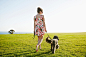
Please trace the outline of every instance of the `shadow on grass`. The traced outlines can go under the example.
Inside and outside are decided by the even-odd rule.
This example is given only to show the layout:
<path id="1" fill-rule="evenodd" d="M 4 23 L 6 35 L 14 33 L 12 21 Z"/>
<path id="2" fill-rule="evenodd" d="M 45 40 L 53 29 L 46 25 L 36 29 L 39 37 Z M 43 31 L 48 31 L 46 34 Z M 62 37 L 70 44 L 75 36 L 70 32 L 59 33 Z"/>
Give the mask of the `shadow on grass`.
<path id="1" fill-rule="evenodd" d="M 43 57 L 43 54 L 46 54 L 47 55 L 48 54 L 48 55 L 52 53 L 50 53 L 51 51 L 47 51 L 47 52 L 40 52 L 38 51 L 38 52 L 35 51 L 35 52 L 32 52 L 33 55 L 26 55 L 26 57 L 34 57 L 37 56 L 37 57 Z M 36 53 L 38 53 L 36 54 Z M 33 53 L 34 53 L 34 54 Z"/>
<path id="2" fill-rule="evenodd" d="M 47 54 L 45 55 L 50 54 L 51 51 L 43 52 L 41 52 L 37 51 L 39 52 L 33 51 L 34 52 L 29 51 L 31 52 L 25 51 L 21 51 L 21 52 L 9 53 L 8 53 L 1 55 L 0 56 L 15 56 L 13 57 L 17 56 L 15 57 L 20 56 L 31 57 L 38 56 L 36 57 L 41 56 L 44 54 Z"/>

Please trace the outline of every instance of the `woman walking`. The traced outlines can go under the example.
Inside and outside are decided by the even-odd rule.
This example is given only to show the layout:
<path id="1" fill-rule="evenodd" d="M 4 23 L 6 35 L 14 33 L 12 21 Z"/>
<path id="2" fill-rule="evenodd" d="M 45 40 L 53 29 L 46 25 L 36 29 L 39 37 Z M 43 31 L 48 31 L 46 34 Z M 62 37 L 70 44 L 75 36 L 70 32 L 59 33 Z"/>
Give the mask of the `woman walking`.
<path id="1" fill-rule="evenodd" d="M 47 32 L 46 28 L 45 23 L 44 15 L 41 14 L 43 14 L 43 10 L 39 7 L 38 6 L 37 11 L 38 14 L 34 16 L 34 31 L 36 36 L 37 34 L 38 38 L 38 42 L 36 46 L 36 53 L 38 50 L 38 45 L 41 50 L 41 44 L 43 40 L 43 35 L 44 37 L 45 32 Z"/>

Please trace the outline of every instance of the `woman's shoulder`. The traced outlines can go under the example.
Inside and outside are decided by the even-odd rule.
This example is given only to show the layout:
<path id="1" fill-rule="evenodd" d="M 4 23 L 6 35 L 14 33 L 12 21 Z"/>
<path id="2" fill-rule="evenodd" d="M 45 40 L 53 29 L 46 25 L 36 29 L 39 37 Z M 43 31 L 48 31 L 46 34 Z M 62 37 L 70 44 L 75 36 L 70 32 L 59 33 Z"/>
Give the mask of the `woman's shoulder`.
<path id="1" fill-rule="evenodd" d="M 34 17 L 35 19 L 37 15 L 34 15 Z"/>
<path id="2" fill-rule="evenodd" d="M 38 14 L 34 16 L 34 18 L 42 16 L 40 17 L 44 17 L 44 15 L 38 15 Z"/>
<path id="3" fill-rule="evenodd" d="M 40 15 L 43 16 L 45 15 Z"/>
<path id="4" fill-rule="evenodd" d="M 40 16 L 44 18 L 44 15 L 42 15 Z"/>

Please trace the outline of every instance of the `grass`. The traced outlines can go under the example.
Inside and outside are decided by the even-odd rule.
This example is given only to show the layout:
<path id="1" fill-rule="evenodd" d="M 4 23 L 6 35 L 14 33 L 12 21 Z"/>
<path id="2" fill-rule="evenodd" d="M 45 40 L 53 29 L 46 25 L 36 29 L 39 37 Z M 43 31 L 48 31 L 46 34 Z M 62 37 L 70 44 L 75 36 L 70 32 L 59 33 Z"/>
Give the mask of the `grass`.
<path id="1" fill-rule="evenodd" d="M 55 54 L 51 54 L 53 53 L 50 51 L 51 46 L 50 48 L 50 44 L 48 44 L 45 40 L 47 36 L 47 34 L 45 34 L 43 40 L 42 45 L 41 43 L 42 48 L 41 50 L 39 49 L 37 53 L 36 50 L 36 44 L 38 43 L 37 41 L 38 39 L 36 35 L 35 39 L 31 38 L 33 37 L 33 34 L 4 34 L 2 35 L 1 33 L 0 38 L 0 57 L 86 57 L 86 32 L 82 32 L 84 33 L 49 33 L 49 35 L 52 39 L 54 35 L 57 35 L 59 38 L 59 42 L 58 42 L 60 47 L 58 47 L 60 48 L 56 50 Z"/>

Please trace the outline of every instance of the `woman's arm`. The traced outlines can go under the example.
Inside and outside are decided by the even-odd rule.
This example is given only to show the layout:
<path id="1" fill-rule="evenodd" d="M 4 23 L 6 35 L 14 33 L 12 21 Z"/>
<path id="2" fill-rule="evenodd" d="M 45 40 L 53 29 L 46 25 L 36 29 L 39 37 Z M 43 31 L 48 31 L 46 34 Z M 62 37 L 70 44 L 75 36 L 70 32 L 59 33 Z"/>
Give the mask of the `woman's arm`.
<path id="1" fill-rule="evenodd" d="M 45 19 L 43 15 L 43 22 L 45 29 L 46 33 L 47 32 L 45 23 Z"/>
<path id="2" fill-rule="evenodd" d="M 34 32 L 35 30 L 35 16 L 34 18 Z"/>

